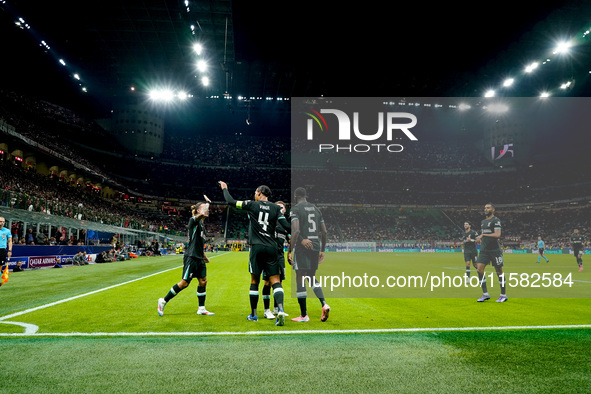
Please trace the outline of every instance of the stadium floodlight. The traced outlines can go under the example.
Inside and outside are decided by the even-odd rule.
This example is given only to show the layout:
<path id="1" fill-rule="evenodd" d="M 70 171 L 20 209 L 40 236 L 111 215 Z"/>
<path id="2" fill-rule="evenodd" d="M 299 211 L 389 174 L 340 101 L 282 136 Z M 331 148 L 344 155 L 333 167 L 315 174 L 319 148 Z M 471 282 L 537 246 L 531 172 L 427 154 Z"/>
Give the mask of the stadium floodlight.
<path id="1" fill-rule="evenodd" d="M 553 52 L 553 54 L 567 53 L 568 52 L 571 45 L 568 41 L 565 41 L 558 43 Z"/>
<path id="2" fill-rule="evenodd" d="M 546 98 L 550 96 L 550 93 L 548 92 L 543 92 L 540 94 L 540 98 Z"/>
<path id="3" fill-rule="evenodd" d="M 514 78 L 508 78 L 503 82 L 503 86 L 506 87 L 508 87 L 512 85 L 514 82 Z"/>
<path id="4" fill-rule="evenodd" d="M 532 63 L 526 66 L 525 71 L 526 73 L 530 73 L 538 67 L 539 63 L 537 62 L 532 62 Z"/>
<path id="5" fill-rule="evenodd" d="M 569 80 L 568 82 L 566 82 L 562 84 L 561 84 L 560 88 L 562 89 L 566 89 L 566 88 L 570 87 L 571 83 Z"/>
<path id="6" fill-rule="evenodd" d="M 66 66 L 66 64 L 64 60 L 63 59 L 59 59 L 59 63 L 63 65 L 64 66 Z"/>
<path id="7" fill-rule="evenodd" d="M 203 46 L 199 43 L 195 43 L 193 46 L 193 50 L 199 55 L 201 54 L 203 50 Z M 192 24 L 192 30 L 194 30 L 194 26 Z"/>
<path id="8" fill-rule="evenodd" d="M 201 60 L 197 62 L 197 69 L 202 72 L 206 71 L 207 67 L 207 65 L 205 61 Z"/>
<path id="9" fill-rule="evenodd" d="M 174 97 L 174 95 L 173 91 L 168 89 L 164 89 L 162 92 L 162 100 L 166 102 L 172 101 Z"/>
<path id="10" fill-rule="evenodd" d="M 73 76 L 76 80 L 80 80 L 80 78 L 79 74 L 75 73 L 74 75 L 73 73 Z"/>
<path id="11" fill-rule="evenodd" d="M 149 97 L 154 101 L 165 101 L 165 90 L 154 89 L 149 92 Z"/>
<path id="12" fill-rule="evenodd" d="M 156 102 L 169 102 L 173 101 L 175 97 L 181 97 L 181 93 L 180 93 L 176 95 L 175 94 L 171 89 L 166 88 L 164 89 L 154 89 L 150 90 L 148 94 L 150 99 Z M 187 97 L 186 93 L 182 93 Z"/>
<path id="13" fill-rule="evenodd" d="M 183 101 L 187 99 L 188 97 L 187 93 L 183 91 L 180 91 L 177 95 L 178 98 Z"/>
<path id="14" fill-rule="evenodd" d="M 494 97 L 495 93 L 495 91 L 491 89 L 490 88 L 487 92 L 486 90 L 484 97 Z"/>
<path id="15" fill-rule="evenodd" d="M 203 76 L 205 77 L 202 77 L 201 81 L 203 86 L 209 86 L 210 82 L 209 78 L 207 76 Z"/>

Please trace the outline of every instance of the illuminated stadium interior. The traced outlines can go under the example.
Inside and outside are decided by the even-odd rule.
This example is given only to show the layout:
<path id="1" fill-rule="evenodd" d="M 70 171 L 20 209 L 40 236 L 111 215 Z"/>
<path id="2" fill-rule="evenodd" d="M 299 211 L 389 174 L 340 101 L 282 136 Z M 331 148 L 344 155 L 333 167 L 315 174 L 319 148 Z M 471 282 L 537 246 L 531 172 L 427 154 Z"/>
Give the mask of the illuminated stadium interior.
<path id="1" fill-rule="evenodd" d="M 588 349 L 591 345 L 589 254 L 591 234 L 591 98 L 591 1 L 377 2 L 242 0 L 102 0 L 97 2 L 0 0 L 0 216 L 13 236 L 14 252 L 0 278 L 0 358 L 6 371 L 2 392 L 256 392 L 281 391 L 340 392 L 591 392 Z M 285 266 L 284 279 L 259 283 L 252 270 L 250 229 L 269 225 L 260 210 L 258 220 L 245 214 L 259 184 L 271 187 L 271 202 L 284 201 L 291 219 L 297 186 L 306 188 L 308 200 L 320 208 L 328 234 L 324 245 L 322 231 L 313 238 L 323 251 L 292 253 L 297 265 L 309 255 L 313 273 L 357 276 L 409 278 L 455 276 L 466 286 L 413 289 L 407 294 L 392 288 L 328 288 L 328 282 L 295 283 L 308 270 Z M 483 237 L 484 205 L 493 203 L 503 228 L 500 243 L 466 240 L 465 221 Z M 464 251 L 476 243 L 493 247 L 486 270 Z M 268 265 L 281 264 L 281 238 L 277 235 L 258 233 L 279 243 Z M 392 113 L 417 124 L 398 124 L 381 135 Z M 308 224 L 316 230 L 324 228 L 315 209 L 308 207 Z M 521 286 L 506 292 L 500 267 Z M 369 117 L 354 104 L 370 102 L 378 116 Z M 217 181 L 224 181 L 237 203 L 232 207 Z M 538 238 L 543 237 L 550 260 L 542 261 Z M 285 300 L 275 319 L 268 303 Z M 500 227 L 491 221 L 488 234 L 494 237 Z M 528 288 L 536 274 L 543 286 Z M 587 250 L 573 245 L 586 236 Z M 206 214 L 204 230 L 194 224 Z M 0 237 L 0 261 L 6 254 Z M 283 243 L 284 263 L 290 245 Z M 195 278 L 189 291 L 177 294 Z M 18 263 L 28 272 L 15 272 Z"/>
<path id="2" fill-rule="evenodd" d="M 558 201 L 584 205 L 591 194 L 588 165 L 579 163 L 589 139 L 579 130 L 569 128 L 570 138 L 552 139 L 553 132 L 520 119 L 516 107 L 507 116 L 505 104 L 486 100 L 520 96 L 550 100 L 554 97 L 582 97 L 589 89 L 589 24 L 579 6 L 566 3 L 557 9 L 539 10 L 545 17 L 529 25 L 494 55 L 493 48 L 462 57 L 453 49 L 432 49 L 439 58 L 409 61 L 408 70 L 397 62 L 396 66 L 410 75 L 398 79 L 395 72 L 374 73 L 355 56 L 349 67 L 357 69 L 359 79 L 340 67 L 324 72 L 330 61 L 313 68 L 295 54 L 310 33 L 295 33 L 289 23 L 283 26 L 262 17 L 256 7 L 235 2 L 109 2 L 81 18 L 73 18 L 73 2 L 33 6 L 21 1 L 4 1 L 1 14 L 7 53 L 19 53 L 3 75 L 4 85 L 0 99 L 0 117 L 11 133 L 3 133 L 3 188 L 16 189 L 9 163 L 30 170 L 89 190 L 93 198 L 107 199 L 105 210 L 112 204 L 135 204 L 129 220 L 153 228 L 184 230 L 184 204 L 174 206 L 175 216 L 162 207 L 174 200 L 191 201 L 205 194 L 218 197 L 216 179 L 226 179 L 237 193 L 250 194 L 253 184 L 262 178 L 273 187 L 277 199 L 290 200 L 290 179 L 313 174 L 328 181 L 320 191 L 309 185 L 317 202 L 356 203 L 407 206 L 463 207 L 482 204 L 482 196 L 473 186 L 485 178 L 492 188 L 487 198 L 501 204 L 520 207 Z M 412 109 L 439 122 L 430 135 L 421 136 L 421 144 L 407 147 L 404 155 L 376 155 L 368 162 L 356 163 L 355 155 L 312 156 L 304 160 L 307 166 L 290 169 L 291 155 L 305 155 L 306 146 L 293 145 L 289 138 L 290 97 L 333 95 L 379 96 L 391 92 L 429 98 L 393 98 L 384 102 L 384 107 Z M 344 43 L 322 48 L 304 46 L 304 54 L 314 57 L 342 53 Z M 507 141 L 514 144 L 518 155 L 502 160 L 490 159 L 490 148 L 502 150 Z M 401 51 L 406 47 L 401 36 L 382 37 L 386 32 L 374 31 L 372 38 L 395 42 Z M 461 64 L 477 56 L 486 56 L 479 62 L 473 59 L 468 70 Z M 386 182 L 371 184 L 384 170 Z M 449 238 L 451 230 L 438 233 L 436 237 Z M 366 54 L 371 50 L 364 46 L 355 53 Z M 188 182 L 198 170 L 199 181 Z M 454 64 L 449 64 L 452 54 L 459 56 Z M 492 117 L 481 120 L 483 110 Z M 41 16 L 51 15 L 51 25 Z"/>

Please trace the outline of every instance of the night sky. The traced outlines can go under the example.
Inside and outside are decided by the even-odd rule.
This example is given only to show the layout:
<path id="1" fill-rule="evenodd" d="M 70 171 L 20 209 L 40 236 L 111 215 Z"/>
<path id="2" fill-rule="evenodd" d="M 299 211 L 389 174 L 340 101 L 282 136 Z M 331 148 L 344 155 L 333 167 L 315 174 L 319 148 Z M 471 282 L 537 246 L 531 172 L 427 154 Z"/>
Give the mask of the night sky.
<path id="1" fill-rule="evenodd" d="M 350 3 L 327 1 L 280 2 L 281 1 L 234 1 L 232 5 L 236 60 L 291 64 L 301 71 L 301 78 L 315 81 L 313 92 L 318 96 L 397 97 L 480 97 L 489 84 L 497 84 L 532 58 L 548 51 L 561 35 L 573 34 L 583 27 L 584 16 L 574 11 L 584 2 L 562 0 L 517 7 L 514 1 L 501 0 L 487 4 L 462 1 L 450 3 L 438 2 L 397 2 L 387 6 L 386 2 Z M 43 53 L 38 45 L 39 38 L 15 28 L 14 17 L 7 12 L 0 12 L 0 43 L 4 52 L 0 86 L 25 91 L 67 106 L 86 111 L 92 116 L 105 116 L 111 98 L 81 93 L 61 69 L 55 58 Z M 35 28 L 35 32 L 67 53 L 67 38 L 75 36 L 84 23 L 93 18 L 95 4 L 68 1 L 35 3 L 22 0 L 6 1 L 11 10 L 17 10 Z M 210 113 L 198 99 L 184 108 L 170 110 L 170 129 L 180 131 L 209 128 L 212 123 L 228 122 L 227 132 L 240 132 L 247 111 L 237 105 L 230 109 L 225 105 Z M 275 108 L 262 104 L 252 111 L 253 130 L 262 123 L 268 132 L 273 132 L 273 122 L 286 120 L 283 114 L 271 114 Z M 582 56 L 568 60 L 566 76 L 578 78 L 576 94 L 585 95 L 586 83 L 574 69 L 585 65 Z M 540 77 L 519 83 L 515 89 L 504 94 L 519 96 L 537 96 L 535 84 L 544 84 Z M 96 64 L 95 69 L 81 70 L 90 78 L 106 65 Z M 65 57 L 75 59 L 82 54 L 64 53 Z M 108 7 L 108 1 L 100 6 Z"/>

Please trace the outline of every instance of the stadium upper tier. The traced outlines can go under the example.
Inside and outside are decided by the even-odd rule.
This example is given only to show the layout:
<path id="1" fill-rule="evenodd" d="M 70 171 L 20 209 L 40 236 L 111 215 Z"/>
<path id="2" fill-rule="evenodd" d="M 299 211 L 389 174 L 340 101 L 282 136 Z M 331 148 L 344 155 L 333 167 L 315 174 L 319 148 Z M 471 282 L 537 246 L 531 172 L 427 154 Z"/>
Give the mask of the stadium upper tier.
<path id="1" fill-rule="evenodd" d="M 88 180 L 124 193 L 154 198 L 195 200 L 206 194 L 215 200 L 222 201 L 217 184 L 217 180 L 225 180 L 239 198 L 251 197 L 253 188 L 266 183 L 275 193 L 273 198 L 291 200 L 291 186 L 307 185 L 319 202 L 343 204 L 381 204 L 448 205 L 463 206 L 491 201 L 502 204 L 538 203 L 565 200 L 584 200 L 591 197 L 591 163 L 580 154 L 584 144 L 572 143 L 569 149 L 553 149 L 542 141 L 535 140 L 526 159 L 502 162 L 489 159 L 480 140 L 459 133 L 454 140 L 438 138 L 408 145 L 402 153 L 366 155 L 361 161 L 356 154 L 317 154 L 311 145 L 293 141 L 283 132 L 264 136 L 229 134 L 220 129 L 190 136 L 166 132 L 163 153 L 158 156 L 132 154 L 120 145 L 96 123 L 68 109 L 3 90 L 0 95 L 0 116 L 4 125 L 0 144 L 9 155 L 17 151 L 34 159 L 22 166 L 35 166 L 40 160 L 34 160 L 36 156 L 54 164 L 59 170 L 71 168 L 71 172 L 87 172 Z"/>

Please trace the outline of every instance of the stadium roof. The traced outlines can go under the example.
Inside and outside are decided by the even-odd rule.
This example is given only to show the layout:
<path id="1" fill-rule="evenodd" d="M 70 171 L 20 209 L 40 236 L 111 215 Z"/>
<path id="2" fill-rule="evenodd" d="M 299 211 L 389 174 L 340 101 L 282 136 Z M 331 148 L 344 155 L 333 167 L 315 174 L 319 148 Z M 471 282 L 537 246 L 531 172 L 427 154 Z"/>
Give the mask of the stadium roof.
<path id="1" fill-rule="evenodd" d="M 68 97 L 74 104 L 84 99 L 96 104 L 109 105 L 112 98 L 129 94 L 146 94 L 150 89 L 165 87 L 197 97 L 250 97 L 264 100 L 300 96 L 483 96 L 488 89 L 511 96 L 536 96 L 542 91 L 571 83 L 556 94 L 588 96 L 591 48 L 584 33 L 590 27 L 591 3 L 578 0 L 563 0 L 516 7 L 514 1 L 501 0 L 484 7 L 474 7 L 473 2 L 442 3 L 398 2 L 389 8 L 373 3 L 253 1 L 211 0 L 104 0 L 99 2 L 0 0 L 0 21 L 4 64 L 0 86 L 21 87 L 45 96 Z M 573 40 L 568 54 L 551 54 L 560 40 Z M 524 67 L 538 60 L 543 66 L 534 73 L 524 73 Z M 207 62 L 207 72 L 197 70 L 198 60 Z M 200 55 L 193 49 L 195 42 L 204 46 Z M 209 77 L 209 86 L 203 86 L 201 78 Z M 496 87 L 506 88 L 502 93 Z"/>

